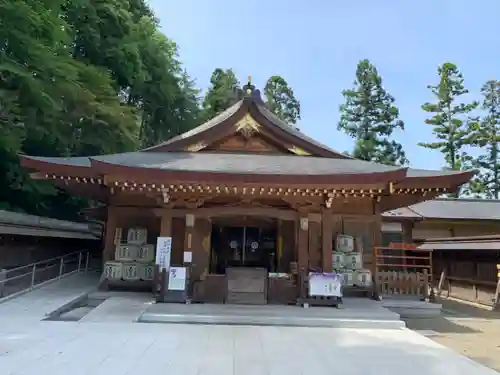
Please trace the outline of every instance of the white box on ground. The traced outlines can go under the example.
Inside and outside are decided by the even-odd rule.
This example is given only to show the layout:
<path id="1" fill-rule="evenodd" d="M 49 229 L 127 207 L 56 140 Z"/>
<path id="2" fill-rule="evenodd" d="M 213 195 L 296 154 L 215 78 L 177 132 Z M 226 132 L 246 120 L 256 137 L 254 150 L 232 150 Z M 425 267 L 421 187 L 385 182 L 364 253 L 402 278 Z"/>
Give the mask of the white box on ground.
<path id="1" fill-rule="evenodd" d="M 342 282 L 340 276 L 341 275 L 333 274 L 309 273 L 309 296 L 327 296 L 342 297 L 342 289 L 341 291 Z"/>

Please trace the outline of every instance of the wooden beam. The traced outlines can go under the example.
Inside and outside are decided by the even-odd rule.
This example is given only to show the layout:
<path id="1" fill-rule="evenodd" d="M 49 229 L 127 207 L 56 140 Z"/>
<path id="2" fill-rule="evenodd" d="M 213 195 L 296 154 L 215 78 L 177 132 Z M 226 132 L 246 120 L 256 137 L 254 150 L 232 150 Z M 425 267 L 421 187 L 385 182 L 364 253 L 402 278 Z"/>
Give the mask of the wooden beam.
<path id="1" fill-rule="evenodd" d="M 186 214 L 195 212 L 197 217 L 233 216 L 263 216 L 272 217 L 284 220 L 298 220 L 298 213 L 293 210 L 269 208 L 262 208 L 258 207 L 254 208 L 236 207 L 223 207 L 203 208 L 203 207 L 195 210 L 183 209 L 171 209 L 172 217 L 185 217 Z M 161 216 L 164 209 L 154 209 L 154 211 L 157 216 Z"/>

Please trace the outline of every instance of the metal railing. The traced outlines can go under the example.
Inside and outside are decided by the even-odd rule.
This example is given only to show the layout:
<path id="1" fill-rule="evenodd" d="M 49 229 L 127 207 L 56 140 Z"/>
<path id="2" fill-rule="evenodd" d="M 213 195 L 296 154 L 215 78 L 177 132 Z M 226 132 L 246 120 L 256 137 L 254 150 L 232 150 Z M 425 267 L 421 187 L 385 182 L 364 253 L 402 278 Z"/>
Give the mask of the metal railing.
<path id="1" fill-rule="evenodd" d="M 0 269 L 0 299 L 19 293 L 31 290 L 49 281 L 61 278 L 77 272 L 88 272 L 91 260 L 91 255 L 89 251 L 80 251 L 61 256 L 10 269 Z"/>

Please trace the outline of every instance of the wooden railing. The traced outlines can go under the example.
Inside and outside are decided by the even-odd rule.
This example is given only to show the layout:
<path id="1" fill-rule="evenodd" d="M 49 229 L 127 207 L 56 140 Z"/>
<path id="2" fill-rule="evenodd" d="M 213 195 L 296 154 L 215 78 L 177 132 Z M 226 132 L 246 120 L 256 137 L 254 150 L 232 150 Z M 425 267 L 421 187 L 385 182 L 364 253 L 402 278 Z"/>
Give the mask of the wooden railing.
<path id="1" fill-rule="evenodd" d="M 419 296 L 423 298 L 428 298 L 430 293 L 430 287 L 432 284 L 432 257 L 430 251 L 423 251 L 417 248 L 415 244 L 399 243 L 392 243 L 387 247 L 374 247 L 374 261 L 375 265 L 374 282 L 377 290 L 380 295 L 408 295 Z"/>

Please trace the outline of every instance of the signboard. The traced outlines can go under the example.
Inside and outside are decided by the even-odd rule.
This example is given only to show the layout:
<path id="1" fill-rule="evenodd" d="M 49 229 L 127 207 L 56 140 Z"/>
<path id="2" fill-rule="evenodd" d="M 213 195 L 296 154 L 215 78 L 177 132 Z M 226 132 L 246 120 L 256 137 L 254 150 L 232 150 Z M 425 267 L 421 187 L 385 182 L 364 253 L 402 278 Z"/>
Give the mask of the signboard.
<path id="1" fill-rule="evenodd" d="M 168 284 L 168 290 L 175 291 L 183 291 L 185 290 L 186 282 L 186 277 L 187 273 L 185 267 L 170 267 L 169 271 Z"/>
<path id="2" fill-rule="evenodd" d="M 190 251 L 185 251 L 183 255 L 183 262 L 186 263 L 192 263 L 192 252 Z"/>
<path id="3" fill-rule="evenodd" d="M 170 237 L 158 237 L 157 239 L 156 254 L 156 258 L 155 263 L 160 266 L 160 270 L 163 269 L 170 269 L 171 256 L 172 238 Z"/>
<path id="4" fill-rule="evenodd" d="M 340 275 L 333 273 L 309 273 L 309 296 L 323 296 L 342 297 L 342 280 Z"/>

